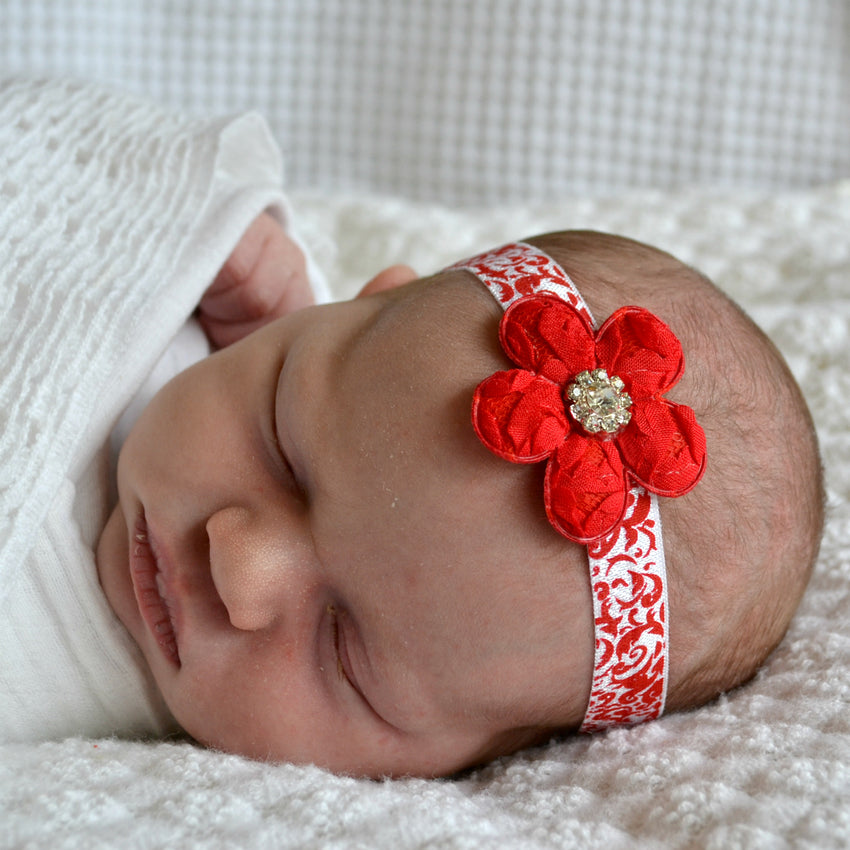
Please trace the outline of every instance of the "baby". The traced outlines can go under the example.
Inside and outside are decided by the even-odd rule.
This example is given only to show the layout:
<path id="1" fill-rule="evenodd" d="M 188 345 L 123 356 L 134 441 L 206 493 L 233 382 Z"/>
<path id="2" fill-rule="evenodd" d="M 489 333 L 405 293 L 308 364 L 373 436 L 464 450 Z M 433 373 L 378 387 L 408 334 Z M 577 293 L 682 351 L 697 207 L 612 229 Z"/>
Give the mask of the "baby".
<path id="1" fill-rule="evenodd" d="M 617 237 L 575 232 L 545 235 L 488 252 L 422 281 L 405 265 L 384 270 L 353 301 L 311 307 L 315 269 L 292 232 L 279 151 L 259 115 L 193 119 L 85 83 L 10 78 L 0 84 L 0 523 L 0 740 L 29 741 L 78 735 L 162 735 L 178 724 L 203 744 L 259 758 L 313 763 L 357 775 L 443 775 L 575 729 L 590 731 L 700 704 L 750 677 L 782 636 L 806 584 L 821 533 L 822 501 L 817 447 L 806 407 L 780 356 L 752 323 L 702 276 L 657 250 Z M 121 449 L 116 469 L 109 464 L 109 432 Z"/>
<path id="2" fill-rule="evenodd" d="M 755 325 L 702 275 L 659 250 L 620 237 L 585 231 L 541 235 L 520 243 L 516 295 L 552 291 L 552 274 L 563 276 L 570 307 L 540 303 L 571 322 L 561 361 L 597 331 L 597 351 L 618 349 L 612 362 L 624 363 L 641 346 L 660 348 L 673 365 L 654 383 L 646 360 L 600 391 L 607 400 L 617 395 L 624 420 L 602 430 L 579 408 L 571 377 L 557 390 L 570 396 L 564 407 L 527 426 L 503 412 L 527 390 L 491 390 L 500 375 L 530 375 L 534 387 L 553 384 L 546 317 L 520 324 L 518 306 L 506 312 L 504 251 L 421 279 L 403 265 L 378 273 L 352 301 L 297 309 L 309 301 L 300 251 L 270 217 L 262 215 L 250 228 L 200 303 L 201 323 L 220 350 L 173 378 L 147 404 L 122 447 L 117 469 L 118 499 L 97 546 L 97 572 L 110 605 L 141 649 L 159 690 L 181 727 L 203 744 L 256 758 L 311 763 L 355 775 L 445 775 L 560 734 L 659 715 L 696 706 L 749 679 L 783 636 L 808 580 L 822 531 L 823 499 L 817 443 L 805 402 L 779 353 Z M 619 529 L 626 529 L 615 551 L 641 565 L 664 592 L 648 599 L 650 644 L 605 644 L 603 595 L 615 591 L 588 571 L 603 562 Z M 576 433 L 586 454 L 605 450 L 598 481 L 610 479 L 614 444 L 641 429 L 614 488 L 578 487 L 557 448 Z M 650 697 L 642 712 L 624 716 L 611 701 L 617 684 L 643 665 L 647 646 L 661 647 L 641 686 Z M 650 409 L 676 416 L 667 445 L 655 449 Z M 626 670 L 612 674 L 605 652 Z M 655 512 L 641 518 L 638 497 Z M 627 304 L 643 307 L 608 319 Z"/>

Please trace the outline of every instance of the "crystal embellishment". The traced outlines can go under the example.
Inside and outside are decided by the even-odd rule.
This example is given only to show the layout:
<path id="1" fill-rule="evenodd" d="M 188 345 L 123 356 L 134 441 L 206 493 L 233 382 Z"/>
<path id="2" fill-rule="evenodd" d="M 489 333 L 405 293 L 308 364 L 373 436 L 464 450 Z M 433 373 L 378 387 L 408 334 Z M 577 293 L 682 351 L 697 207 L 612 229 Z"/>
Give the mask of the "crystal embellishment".
<path id="1" fill-rule="evenodd" d="M 630 421 L 632 399 L 625 391 L 624 382 L 617 375 L 609 376 L 605 369 L 598 368 L 591 371 L 583 371 L 576 376 L 575 381 L 569 384 L 566 390 L 566 396 L 571 401 L 570 412 L 586 431 L 593 434 L 603 432 L 610 435 L 617 432 Z"/>

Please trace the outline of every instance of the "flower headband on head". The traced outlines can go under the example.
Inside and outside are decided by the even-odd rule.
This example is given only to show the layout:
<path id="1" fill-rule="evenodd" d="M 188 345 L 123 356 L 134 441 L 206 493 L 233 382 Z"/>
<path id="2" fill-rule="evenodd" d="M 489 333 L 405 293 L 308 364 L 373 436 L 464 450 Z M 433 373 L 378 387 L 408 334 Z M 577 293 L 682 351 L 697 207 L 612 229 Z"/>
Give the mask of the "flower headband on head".
<path id="1" fill-rule="evenodd" d="M 654 719 L 663 713 L 667 687 L 668 659 L 666 571 L 657 496 L 680 496 L 691 490 L 703 475 L 706 458 L 705 436 L 691 409 L 661 397 L 680 379 L 685 366 L 680 343 L 666 324 L 644 308 L 619 308 L 598 330 L 580 293 L 561 267 L 541 250 L 525 243 L 513 243 L 451 266 L 475 273 L 506 311 L 499 326 L 503 351 L 520 368 L 494 373 L 475 388 L 471 418 L 477 434 L 487 448 L 513 463 L 547 462 L 543 497 L 550 524 L 565 537 L 587 545 L 594 610 L 595 646 L 594 676 L 581 732 Z"/>

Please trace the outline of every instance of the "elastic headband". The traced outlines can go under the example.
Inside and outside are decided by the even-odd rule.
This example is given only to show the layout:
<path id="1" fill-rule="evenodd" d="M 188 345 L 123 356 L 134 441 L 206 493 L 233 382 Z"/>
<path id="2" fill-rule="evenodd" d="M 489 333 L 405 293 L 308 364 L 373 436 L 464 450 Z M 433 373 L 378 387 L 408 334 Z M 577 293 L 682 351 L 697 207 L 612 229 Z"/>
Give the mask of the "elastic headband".
<path id="1" fill-rule="evenodd" d="M 591 692 L 580 731 L 586 732 L 658 718 L 664 711 L 669 665 L 666 573 L 658 497 L 683 495 L 695 486 L 705 469 L 705 437 L 690 408 L 661 398 L 680 378 L 685 365 L 679 341 L 662 321 L 641 307 L 623 307 L 598 328 L 578 289 L 561 267 L 541 250 L 527 243 L 513 243 L 451 266 L 470 271 L 480 279 L 506 311 L 500 324 L 500 341 L 507 356 L 521 368 L 495 373 L 480 384 L 474 394 L 472 416 L 477 435 L 490 450 L 515 464 L 547 461 L 543 498 L 550 523 L 563 536 L 587 546 L 594 612 L 595 656 Z"/>

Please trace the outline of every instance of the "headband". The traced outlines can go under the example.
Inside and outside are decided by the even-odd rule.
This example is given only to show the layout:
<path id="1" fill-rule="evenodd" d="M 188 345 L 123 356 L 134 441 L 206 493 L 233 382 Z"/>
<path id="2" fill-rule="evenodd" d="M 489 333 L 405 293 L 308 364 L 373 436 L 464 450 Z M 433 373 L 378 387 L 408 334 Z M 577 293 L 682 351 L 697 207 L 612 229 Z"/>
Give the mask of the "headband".
<path id="1" fill-rule="evenodd" d="M 597 330 L 592 315 L 574 283 L 556 262 L 536 247 L 520 241 L 458 263 L 451 268 L 468 270 L 480 279 L 506 311 L 500 324 L 500 341 L 507 356 L 521 368 L 494 373 L 475 389 L 472 414 L 475 431 L 488 449 L 513 463 L 547 462 L 543 497 L 549 522 L 561 535 L 587 546 L 593 604 L 595 652 L 592 686 L 581 732 L 593 732 L 613 725 L 632 724 L 659 717 L 664 711 L 669 667 L 666 570 L 657 495 L 680 496 L 692 489 L 704 473 L 706 453 L 704 434 L 691 409 L 660 397 L 678 381 L 685 367 L 680 343 L 670 329 L 650 312 L 638 307 L 621 307 Z"/>

